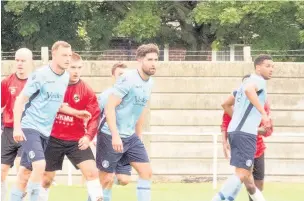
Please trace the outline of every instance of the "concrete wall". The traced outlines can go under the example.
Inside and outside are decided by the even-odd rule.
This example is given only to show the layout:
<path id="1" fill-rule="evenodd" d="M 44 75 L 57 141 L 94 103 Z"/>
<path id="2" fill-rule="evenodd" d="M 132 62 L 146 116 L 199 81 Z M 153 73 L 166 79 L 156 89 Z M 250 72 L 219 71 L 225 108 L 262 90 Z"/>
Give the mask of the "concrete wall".
<path id="1" fill-rule="evenodd" d="M 161 62 L 154 77 L 155 83 L 150 104 L 150 114 L 147 119 L 148 123 L 147 130 L 156 133 L 150 139 L 150 154 L 155 175 L 155 179 L 164 180 L 209 180 L 212 172 L 212 153 L 210 137 L 196 136 L 191 136 L 191 133 L 210 131 L 219 133 L 222 112 L 220 105 L 230 92 L 240 84 L 242 76 L 253 71 L 253 64 L 241 62 L 230 63 L 194 62 L 171 62 L 167 63 Z M 275 132 L 287 132 L 304 133 L 304 63 L 276 63 L 273 79 L 268 82 L 268 91 L 275 127 Z M 267 171 L 269 180 L 283 180 L 291 177 L 296 180 L 304 181 L 304 156 L 301 148 L 304 144 L 304 138 L 274 138 L 269 138 L 267 156 Z M 85 63 L 83 78 L 97 93 L 101 92 L 111 85 L 110 70 L 114 62 L 97 61 L 97 62 L 90 61 Z M 220 145 L 218 152 L 220 158 L 218 171 L 221 176 L 225 176 L 231 172 L 227 161 L 223 159 Z M 2 76 L 6 75 L 13 70 L 11 61 L 3 61 L 2 66 Z M 190 134 L 186 136 L 171 136 L 155 135 L 159 132 L 185 132 Z M 137 62 L 126 62 L 129 66 L 136 67 Z"/>

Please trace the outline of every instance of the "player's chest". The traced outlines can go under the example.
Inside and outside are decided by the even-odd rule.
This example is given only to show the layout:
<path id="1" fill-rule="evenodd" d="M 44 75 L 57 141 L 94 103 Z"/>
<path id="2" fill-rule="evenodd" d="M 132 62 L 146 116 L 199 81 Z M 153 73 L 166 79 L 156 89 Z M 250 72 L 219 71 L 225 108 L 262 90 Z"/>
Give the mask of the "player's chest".
<path id="1" fill-rule="evenodd" d="M 22 82 L 18 83 L 11 83 L 8 85 L 7 92 L 7 96 L 13 98 L 17 97 L 19 95 L 23 88 L 26 82 Z"/>
<path id="2" fill-rule="evenodd" d="M 45 81 L 41 89 L 41 95 L 44 100 L 59 102 L 61 102 L 63 101 L 67 86 L 68 83 L 63 81 L 63 80 L 54 79 L 50 79 Z"/>
<path id="3" fill-rule="evenodd" d="M 75 90 L 69 90 L 69 88 L 68 88 L 65 94 L 64 98 L 64 102 L 70 104 L 68 105 L 76 109 L 80 109 L 81 110 L 86 108 L 87 102 L 87 98 L 85 96 L 84 92 Z"/>
<path id="4" fill-rule="evenodd" d="M 148 101 L 150 98 L 151 92 L 151 88 L 147 85 L 135 85 L 132 90 L 132 93 L 130 94 L 133 98 L 133 103 L 136 105 L 145 106 Z"/>

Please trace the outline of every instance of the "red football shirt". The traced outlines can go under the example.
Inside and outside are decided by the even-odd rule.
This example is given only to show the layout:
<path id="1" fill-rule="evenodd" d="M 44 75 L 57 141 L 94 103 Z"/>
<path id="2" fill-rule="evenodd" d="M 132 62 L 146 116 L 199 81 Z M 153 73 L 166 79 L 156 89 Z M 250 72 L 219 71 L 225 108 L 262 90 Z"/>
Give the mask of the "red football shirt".
<path id="1" fill-rule="evenodd" d="M 1 81 L 1 108 L 5 107 L 3 111 L 3 123 L 4 127 L 8 127 L 12 128 L 14 120 L 13 113 L 14 104 L 17 96 L 19 95 L 23 88 L 27 80 L 27 79 L 19 79 L 15 73 L 13 73 Z"/>
<path id="2" fill-rule="evenodd" d="M 266 148 L 265 144 L 263 140 L 263 136 L 261 135 L 257 135 L 257 145 L 256 149 L 257 149 L 255 154 L 255 158 L 257 158 L 263 155 L 264 151 Z M 229 124 L 231 120 L 231 118 L 228 114 L 224 113 L 223 116 L 222 121 L 221 130 L 225 132 L 227 139 L 227 131 Z M 267 114 L 269 115 L 270 111 L 270 107 L 268 102 L 266 102 L 264 106 L 264 108 Z M 272 121 L 271 124 L 271 128 L 268 130 L 264 136 L 267 137 L 271 135 L 273 131 Z M 264 125 L 261 122 L 260 127 Z"/>
<path id="3" fill-rule="evenodd" d="M 92 140 L 97 133 L 100 111 L 96 95 L 93 91 L 84 81 L 81 80 L 75 84 L 69 85 L 67 88 L 64 99 L 64 103 L 66 103 L 71 107 L 78 110 L 85 110 L 91 113 L 92 117 L 85 127 L 83 120 L 75 117 L 58 112 L 56 116 L 51 134 L 51 136 L 62 140 L 71 141 L 77 141 L 85 135 L 86 135 Z"/>

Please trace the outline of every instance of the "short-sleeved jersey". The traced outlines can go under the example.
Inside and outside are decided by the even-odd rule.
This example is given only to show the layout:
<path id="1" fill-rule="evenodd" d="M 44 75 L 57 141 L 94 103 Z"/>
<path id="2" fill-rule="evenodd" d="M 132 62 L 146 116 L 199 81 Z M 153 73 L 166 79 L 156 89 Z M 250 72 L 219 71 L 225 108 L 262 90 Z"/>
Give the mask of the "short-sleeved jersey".
<path id="1" fill-rule="evenodd" d="M 56 117 L 51 134 L 51 136 L 62 140 L 71 141 L 77 141 L 85 135 L 86 135 L 92 140 L 97 133 L 99 117 L 100 115 L 100 110 L 98 106 L 97 98 L 93 90 L 83 81 L 79 80 L 76 84 L 69 85 L 67 88 L 64 99 L 64 103 L 66 103 L 72 108 L 79 110 L 85 110 L 91 113 L 92 117 L 91 118 L 85 127 L 83 120 L 60 112 L 57 113 Z"/>
<path id="2" fill-rule="evenodd" d="M 21 127 L 24 128 L 30 128 L 39 131 L 43 136 L 49 137 L 52 129 L 53 123 L 57 113 L 63 102 L 66 89 L 68 85 L 69 79 L 69 74 L 65 71 L 63 74 L 59 75 L 54 72 L 49 65 L 40 68 L 31 74 L 25 86 L 21 93 L 26 96 L 29 97 L 29 101 L 26 105 L 22 116 Z"/>
<path id="3" fill-rule="evenodd" d="M 21 79 L 14 73 L 5 78 L 1 83 L 1 108 L 5 107 L 3 111 L 3 121 L 4 127 L 13 127 L 14 118 L 13 115 L 13 110 L 15 101 L 17 96 L 19 95 L 23 88 L 27 80 L 28 79 Z"/>
<path id="4" fill-rule="evenodd" d="M 250 83 L 254 83 L 257 88 L 257 93 L 259 101 L 263 106 L 265 104 L 267 92 L 266 91 L 266 80 L 262 77 L 255 74 L 251 74 L 251 76 L 244 81 L 236 92 L 235 95 L 235 100 L 233 116 L 228 128 L 229 133 L 236 131 L 246 133 L 257 135 L 257 130 L 259 125 L 261 121 L 261 114 L 253 105 L 248 99 L 245 93 L 245 89 L 246 85 Z"/>
<path id="5" fill-rule="evenodd" d="M 152 78 L 146 81 L 142 79 L 138 71 L 135 69 L 127 72 L 122 75 L 117 81 L 114 86 L 110 91 L 112 91 L 108 95 L 112 94 L 122 99 L 121 103 L 116 107 L 116 122 L 119 133 L 122 138 L 129 137 L 135 133 L 135 126 L 142 112 L 151 96 L 151 92 L 153 83 Z M 100 131 L 105 134 L 112 135 L 106 121 L 105 124 L 101 127 Z"/>

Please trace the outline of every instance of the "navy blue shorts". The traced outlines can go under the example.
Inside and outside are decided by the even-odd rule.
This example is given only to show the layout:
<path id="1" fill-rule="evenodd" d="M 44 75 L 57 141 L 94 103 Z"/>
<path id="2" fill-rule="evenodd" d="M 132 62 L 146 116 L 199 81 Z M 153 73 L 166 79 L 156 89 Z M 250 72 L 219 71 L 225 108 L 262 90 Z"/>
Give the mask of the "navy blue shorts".
<path id="1" fill-rule="evenodd" d="M 26 138 L 26 141 L 21 142 L 23 153 L 22 153 L 20 165 L 23 166 L 29 170 L 32 170 L 32 162 L 38 161 L 41 160 L 45 160 L 45 156 L 44 153 L 47 146 L 48 140 L 50 138 L 48 138 L 44 136 L 38 131 L 33 129 L 23 128 L 22 129 L 22 130 Z"/>
<path id="2" fill-rule="evenodd" d="M 122 138 L 123 146 L 123 153 L 116 152 L 112 146 L 112 136 L 102 133 L 98 133 L 97 138 L 96 156 L 96 160 L 97 168 L 101 171 L 112 173 L 120 174 L 131 175 L 131 168 L 130 163 L 135 162 L 148 163 L 149 161 L 148 155 L 144 145 L 137 135 L 133 134 L 132 136 L 126 138 Z"/>
<path id="3" fill-rule="evenodd" d="M 254 158 L 256 151 L 256 143 L 257 139 L 256 135 L 245 133 L 240 131 L 236 131 L 234 132 L 228 133 L 228 136 L 231 149 L 231 156 L 230 165 L 234 166 L 238 168 L 242 168 L 244 169 L 251 170 L 252 167 L 254 162 Z"/>

